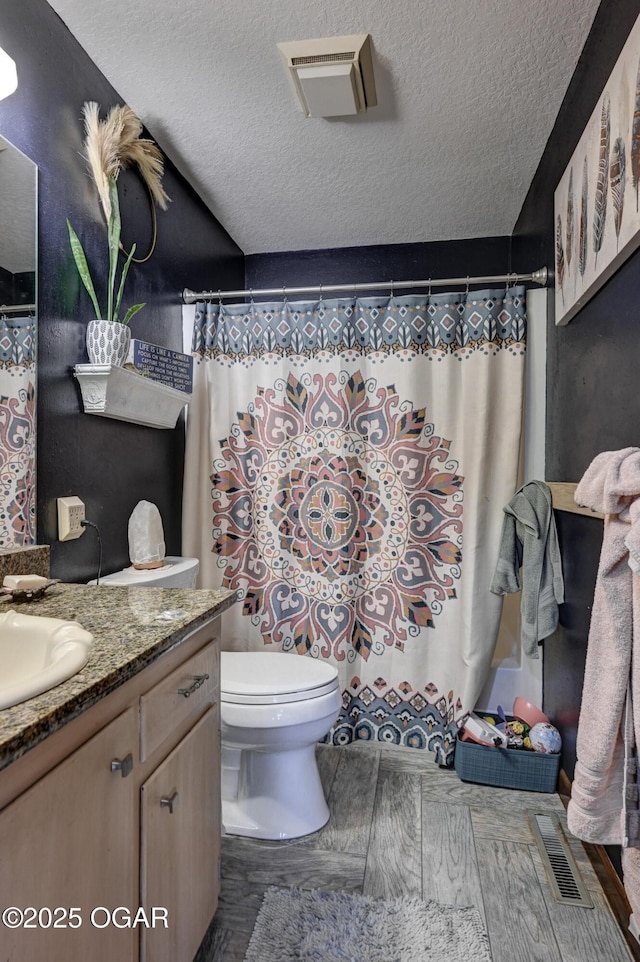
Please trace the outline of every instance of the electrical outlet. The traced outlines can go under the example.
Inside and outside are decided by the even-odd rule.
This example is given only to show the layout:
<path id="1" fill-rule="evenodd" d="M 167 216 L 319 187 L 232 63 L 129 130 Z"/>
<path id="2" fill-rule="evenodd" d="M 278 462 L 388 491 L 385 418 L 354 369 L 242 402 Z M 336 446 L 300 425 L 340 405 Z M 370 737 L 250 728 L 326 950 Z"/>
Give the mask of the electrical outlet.
<path id="1" fill-rule="evenodd" d="M 65 541 L 78 538 L 84 533 L 85 529 L 81 524 L 85 517 L 85 506 L 81 499 L 75 496 L 70 496 L 57 499 L 58 520 L 58 540 Z"/>

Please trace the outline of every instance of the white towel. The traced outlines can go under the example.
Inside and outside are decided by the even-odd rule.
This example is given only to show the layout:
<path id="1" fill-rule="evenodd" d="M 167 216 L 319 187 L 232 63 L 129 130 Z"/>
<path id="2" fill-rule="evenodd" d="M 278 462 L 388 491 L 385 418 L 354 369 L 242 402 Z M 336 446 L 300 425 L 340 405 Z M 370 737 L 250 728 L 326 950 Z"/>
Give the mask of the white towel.
<path id="1" fill-rule="evenodd" d="M 635 746 L 640 732 L 640 518 L 640 448 L 628 448 L 620 451 L 605 452 L 594 459 L 576 490 L 575 501 L 605 514 L 604 536 L 593 603 L 577 742 L 577 760 L 571 798 L 568 809 L 568 825 L 573 834 L 589 842 L 623 845 L 623 869 L 627 893 L 636 917 L 640 916 L 640 834 Z"/>

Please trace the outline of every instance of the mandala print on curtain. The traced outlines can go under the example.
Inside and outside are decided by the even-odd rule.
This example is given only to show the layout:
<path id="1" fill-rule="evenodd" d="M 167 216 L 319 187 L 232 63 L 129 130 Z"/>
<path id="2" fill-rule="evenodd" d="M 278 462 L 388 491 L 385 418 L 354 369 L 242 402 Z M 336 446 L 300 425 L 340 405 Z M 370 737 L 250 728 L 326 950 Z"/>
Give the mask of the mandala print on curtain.
<path id="1" fill-rule="evenodd" d="M 184 512 L 184 549 L 202 558 L 203 586 L 224 585 L 237 590 L 240 602 L 226 617 L 225 646 L 239 650 L 273 649 L 330 660 L 340 668 L 344 708 L 328 738 L 341 745 L 355 739 L 378 739 L 433 750 L 440 762 L 449 762 L 458 725 L 484 685 L 496 639 L 501 601 L 488 591 L 501 524 L 501 507 L 515 491 L 521 414 L 525 320 L 522 288 L 477 292 L 460 301 L 460 295 L 227 306 L 198 305 L 195 324 L 196 385 L 189 415 Z"/>
<path id="2" fill-rule="evenodd" d="M 0 316 L 0 548 L 29 546 L 35 543 L 35 322 L 34 317 L 16 317 L 8 318 Z"/>
<path id="3" fill-rule="evenodd" d="M 424 439 L 425 410 L 405 411 L 393 386 L 378 388 L 374 380 L 367 386 L 360 370 L 351 375 L 294 377 L 263 392 L 238 420 L 243 438 L 229 437 L 222 442 L 222 455 L 213 478 L 215 552 L 226 561 L 224 585 L 243 591 L 245 614 L 253 617 L 266 644 L 279 643 L 283 649 L 341 661 L 383 653 L 387 644 L 403 649 L 411 627 L 434 627 L 434 614 L 448 597 L 455 597 L 455 581 L 459 576 L 463 503 L 454 499 L 463 481 L 447 463 L 449 444 L 429 431 L 428 441 Z"/>

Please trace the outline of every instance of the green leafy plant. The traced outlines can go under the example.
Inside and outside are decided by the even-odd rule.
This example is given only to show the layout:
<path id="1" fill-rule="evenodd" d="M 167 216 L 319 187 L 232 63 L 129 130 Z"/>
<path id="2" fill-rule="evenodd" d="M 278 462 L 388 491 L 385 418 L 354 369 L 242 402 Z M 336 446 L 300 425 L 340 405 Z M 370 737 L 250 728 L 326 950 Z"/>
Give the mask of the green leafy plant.
<path id="1" fill-rule="evenodd" d="M 120 245 L 121 223 L 116 177 L 111 175 L 108 179 L 109 202 L 110 200 L 108 223 L 108 246 L 109 264 L 107 290 L 107 312 L 101 312 L 85 253 L 81 243 L 68 218 L 67 223 L 71 248 L 76 266 L 81 280 L 91 299 L 97 319 L 104 319 L 109 321 L 118 322 L 126 278 L 135 250 L 134 243 L 122 268 L 119 284 L 116 292 L 116 278 Z M 120 323 L 127 325 L 133 316 L 144 307 L 145 302 L 129 307 Z"/>

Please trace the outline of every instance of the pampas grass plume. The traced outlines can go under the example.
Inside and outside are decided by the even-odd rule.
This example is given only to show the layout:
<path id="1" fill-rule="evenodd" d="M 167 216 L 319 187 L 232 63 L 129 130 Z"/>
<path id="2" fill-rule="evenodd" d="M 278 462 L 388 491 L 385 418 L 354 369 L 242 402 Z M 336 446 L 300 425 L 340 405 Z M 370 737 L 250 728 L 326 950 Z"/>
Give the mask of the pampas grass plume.
<path id="1" fill-rule="evenodd" d="M 137 165 L 141 175 L 155 203 L 166 211 L 169 199 L 161 184 L 164 167 L 162 155 L 158 147 L 149 139 L 141 138 L 142 122 L 128 105 L 112 107 L 104 121 L 99 120 L 99 105 L 92 101 L 84 104 L 83 108 L 85 131 L 84 154 L 96 185 L 107 222 L 110 218 L 111 208 L 109 197 L 109 178 L 117 178 L 120 170 L 133 164 Z"/>

